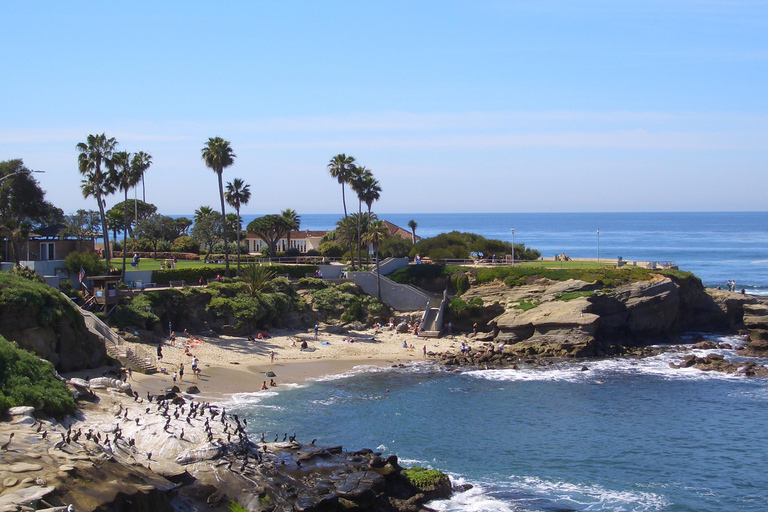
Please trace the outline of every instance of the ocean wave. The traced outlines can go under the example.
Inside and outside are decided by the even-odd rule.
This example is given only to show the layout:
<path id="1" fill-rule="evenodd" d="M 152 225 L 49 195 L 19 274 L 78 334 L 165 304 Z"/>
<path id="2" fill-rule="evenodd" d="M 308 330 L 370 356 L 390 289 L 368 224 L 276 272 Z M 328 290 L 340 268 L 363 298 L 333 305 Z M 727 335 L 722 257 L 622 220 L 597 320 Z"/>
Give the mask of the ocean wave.
<path id="1" fill-rule="evenodd" d="M 509 483 L 516 489 L 530 493 L 538 497 L 542 497 L 558 506 L 568 510 L 597 511 L 612 511 L 623 510 L 639 512 L 662 510 L 670 505 L 667 499 L 663 496 L 655 493 L 643 491 L 609 489 L 599 485 L 579 484 L 569 482 L 545 480 L 538 477 L 526 476 L 512 476 Z"/>
<path id="2" fill-rule="evenodd" d="M 559 481 L 554 481 L 532 476 L 511 476 L 507 482 L 476 482 L 457 475 L 450 475 L 453 485 L 472 484 L 472 489 L 464 492 L 454 493 L 450 499 L 430 502 L 429 507 L 442 512 L 467 511 L 471 512 L 568 511 L 613 512 L 617 511 L 636 512 L 650 512 L 666 509 L 670 504 L 668 499 L 662 495 L 646 491 L 609 489 L 599 485 L 581 484 Z"/>
<path id="3" fill-rule="evenodd" d="M 695 349 L 691 344 L 683 351 L 671 351 L 645 358 L 617 358 L 583 361 L 569 361 L 542 368 L 475 370 L 465 372 L 466 376 L 494 381 L 524 382 L 529 381 L 560 381 L 587 384 L 602 384 L 614 376 L 639 375 L 653 375 L 666 379 L 704 380 L 719 379 L 727 380 L 742 379 L 743 376 L 718 372 L 706 372 L 693 368 L 670 368 L 671 363 L 680 364 L 686 355 L 695 355 L 700 358 L 712 353 L 723 355 L 726 360 L 748 360 L 760 363 L 763 361 L 752 358 L 744 358 L 733 349 Z M 741 338 L 729 337 L 717 337 L 716 341 L 729 343 L 736 345 L 744 343 Z"/>
<path id="4" fill-rule="evenodd" d="M 434 362 L 413 361 L 406 364 L 394 366 L 368 365 L 362 365 L 356 366 L 350 370 L 341 373 L 312 378 L 307 381 L 320 382 L 327 382 L 352 378 L 365 373 L 385 373 L 389 372 L 410 373 L 418 373 L 433 372 L 442 368 Z"/>

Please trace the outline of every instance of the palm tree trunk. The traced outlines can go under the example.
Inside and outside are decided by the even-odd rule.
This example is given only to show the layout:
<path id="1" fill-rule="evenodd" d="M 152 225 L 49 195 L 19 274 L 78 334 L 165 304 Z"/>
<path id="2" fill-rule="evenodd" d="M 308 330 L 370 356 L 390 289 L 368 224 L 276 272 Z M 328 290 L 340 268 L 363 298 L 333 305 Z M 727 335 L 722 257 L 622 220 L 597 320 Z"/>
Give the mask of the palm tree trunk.
<path id="1" fill-rule="evenodd" d="M 240 271 L 240 227 L 241 223 L 240 214 L 240 209 L 238 205 L 237 212 L 238 223 L 237 228 L 237 274 L 239 277 Z"/>
<path id="2" fill-rule="evenodd" d="M 362 202 L 363 201 L 359 200 L 358 224 L 357 228 L 358 228 L 357 238 L 358 258 L 358 263 L 362 266 L 361 249 L 362 242 L 361 239 L 361 233 L 362 211 Z"/>
<path id="3" fill-rule="evenodd" d="M 228 279 L 230 276 L 230 272 L 228 255 L 229 255 L 228 241 L 225 208 L 225 203 L 223 185 L 222 177 L 223 171 L 219 170 L 217 173 L 218 177 L 218 181 L 220 194 L 221 207 L 222 215 L 222 226 L 224 238 L 225 258 L 225 275 Z"/>
<path id="4" fill-rule="evenodd" d="M 104 239 L 104 253 L 108 269 L 110 266 L 111 253 L 109 243 L 109 234 L 106 222 L 103 199 L 100 193 L 97 197 L 101 219 L 102 228 L 102 232 Z"/>
<path id="5" fill-rule="evenodd" d="M 381 292 L 380 278 L 379 267 L 379 262 L 378 243 L 376 243 L 375 250 L 376 263 L 377 285 L 377 297 L 380 303 L 381 301 L 382 303 Z"/>
<path id="6" fill-rule="evenodd" d="M 123 243 L 122 273 L 122 279 L 125 279 L 126 268 L 127 236 L 128 212 L 127 214 L 127 187 L 124 192 L 125 196 L 124 211 L 124 239 Z"/>
<path id="7" fill-rule="evenodd" d="M 142 172 L 142 186 L 143 198 L 143 202 L 146 203 L 145 183 L 144 180 L 144 175 Z"/>
<path id="8" fill-rule="evenodd" d="M 354 259 L 354 254 L 352 250 L 351 242 L 349 234 L 348 217 L 345 199 L 345 188 L 342 182 L 342 192 L 343 202 L 345 221 L 345 230 L 346 232 L 348 252 L 350 253 L 351 264 L 351 268 L 354 272 L 355 268 Z"/>

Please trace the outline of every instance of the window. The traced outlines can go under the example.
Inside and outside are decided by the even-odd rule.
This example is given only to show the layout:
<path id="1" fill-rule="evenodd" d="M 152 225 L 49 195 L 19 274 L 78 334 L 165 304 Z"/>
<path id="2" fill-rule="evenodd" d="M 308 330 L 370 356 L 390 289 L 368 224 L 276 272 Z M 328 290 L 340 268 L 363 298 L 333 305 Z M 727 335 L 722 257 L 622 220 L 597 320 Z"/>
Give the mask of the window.
<path id="1" fill-rule="evenodd" d="M 46 261 L 49 260 L 55 260 L 55 242 L 40 242 L 40 260 Z"/>

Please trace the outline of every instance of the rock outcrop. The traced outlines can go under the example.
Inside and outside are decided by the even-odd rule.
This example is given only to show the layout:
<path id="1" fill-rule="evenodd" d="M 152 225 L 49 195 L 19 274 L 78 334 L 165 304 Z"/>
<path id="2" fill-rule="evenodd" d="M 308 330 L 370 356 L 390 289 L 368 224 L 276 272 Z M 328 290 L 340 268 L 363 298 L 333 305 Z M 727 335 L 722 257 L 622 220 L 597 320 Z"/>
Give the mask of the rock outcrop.
<path id="1" fill-rule="evenodd" d="M 636 281 L 611 288 L 603 287 L 602 283 L 573 280 L 561 282 L 541 278 L 523 286 L 508 287 L 499 281 L 474 287 L 461 297 L 466 301 L 479 298 L 486 304 L 503 305 L 503 312 L 487 321 L 484 331 L 475 336 L 478 341 L 488 341 L 504 347 L 500 350 L 509 357 L 543 356 L 548 357 L 599 357 L 625 352 L 627 348 L 674 341 L 683 333 L 693 331 L 720 332 L 736 332 L 740 329 L 748 330 L 753 340 L 747 350 L 768 354 L 768 301 L 756 297 L 705 289 L 697 278 L 654 275 L 651 279 Z"/>
<path id="2" fill-rule="evenodd" d="M 63 373 L 86 368 L 95 368 L 105 365 L 108 360 L 103 340 L 87 330 L 81 317 L 74 311 L 62 310 L 55 321 L 47 325 L 41 325 L 40 318 L 41 312 L 39 307 L 22 308 L 10 306 L 0 307 L 0 334 L 10 341 L 14 341 L 22 348 L 33 352 L 43 359 L 50 361 L 58 371 Z M 61 307 L 71 309 L 75 306 L 67 304 Z M 52 311 L 44 311 L 44 315 L 51 315 Z"/>

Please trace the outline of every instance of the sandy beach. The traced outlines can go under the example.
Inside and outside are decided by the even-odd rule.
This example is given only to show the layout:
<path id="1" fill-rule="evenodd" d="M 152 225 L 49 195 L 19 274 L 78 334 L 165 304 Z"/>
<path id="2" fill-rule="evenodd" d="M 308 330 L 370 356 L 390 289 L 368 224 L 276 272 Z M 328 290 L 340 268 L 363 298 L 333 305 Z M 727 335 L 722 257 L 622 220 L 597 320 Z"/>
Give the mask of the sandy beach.
<path id="1" fill-rule="evenodd" d="M 234 393 L 259 391 L 263 382 L 271 383 L 266 372 L 273 372 L 275 382 L 278 386 L 347 372 L 358 366 L 390 366 L 423 359 L 424 345 L 428 353 L 440 353 L 458 348 L 463 337 L 421 338 L 411 334 L 399 334 L 392 330 L 369 330 L 340 335 L 320 331 L 316 340 L 313 332 L 282 330 L 270 331 L 268 339 L 252 341 L 242 337 L 223 336 L 211 338 L 191 334 L 187 337 L 178 332 L 176 342 L 166 340 L 162 346 L 163 359 L 158 361 L 154 356 L 155 348 L 144 344 L 126 343 L 132 349 L 142 348 L 137 353 L 152 351 L 154 364 L 166 371 L 150 375 L 134 372 L 131 379 L 132 387 L 140 393 L 156 393 L 173 385 L 172 375 L 184 364 L 183 380 L 177 378 L 177 384 L 182 390 L 191 385 L 196 385 L 204 397 L 223 398 Z M 200 376 L 194 376 L 191 366 L 193 355 L 199 360 Z M 307 349 L 300 349 L 305 340 Z M 409 348 L 402 348 L 405 341 Z"/>

